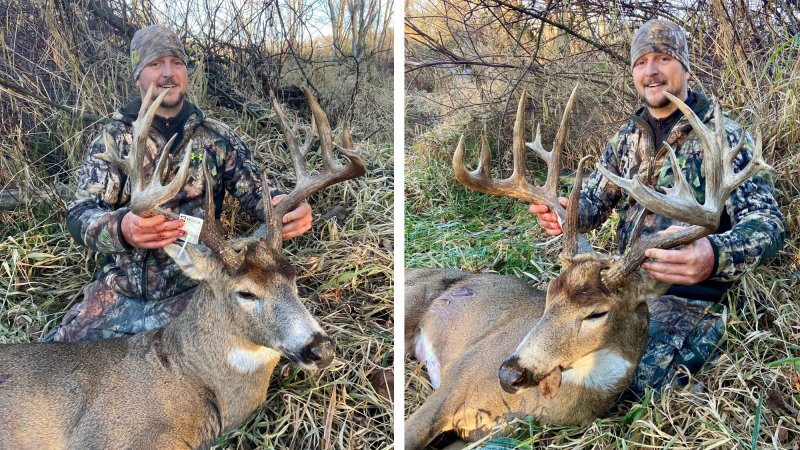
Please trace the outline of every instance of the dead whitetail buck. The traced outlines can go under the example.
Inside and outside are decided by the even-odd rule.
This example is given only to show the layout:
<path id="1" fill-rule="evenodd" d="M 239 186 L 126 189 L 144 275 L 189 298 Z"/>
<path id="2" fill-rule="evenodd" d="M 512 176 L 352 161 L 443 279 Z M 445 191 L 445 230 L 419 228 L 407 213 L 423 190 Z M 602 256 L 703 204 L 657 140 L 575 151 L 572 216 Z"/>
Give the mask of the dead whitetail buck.
<path id="1" fill-rule="evenodd" d="M 507 179 L 497 180 L 490 177 L 490 156 L 487 139 L 483 134 L 480 162 L 476 171 L 466 172 L 463 161 L 465 150 L 462 136 L 452 162 L 457 180 L 476 191 L 547 204 L 564 222 L 562 273 L 549 284 L 546 294 L 515 278 L 493 274 L 470 274 L 454 270 L 422 269 L 409 271 L 406 280 L 406 350 L 424 362 L 435 390 L 406 421 L 406 449 L 421 449 L 442 432 L 454 430 L 464 440 L 473 441 L 514 418 L 532 415 L 546 424 L 583 424 L 604 413 L 628 385 L 646 345 L 649 315 L 646 301 L 662 294 L 669 286 L 655 281 L 638 269 L 648 248 L 672 248 L 698 239 L 715 231 L 725 202 L 732 190 L 758 170 L 769 169 L 761 158 L 760 136 L 752 162 L 743 171 L 733 174 L 733 160 L 740 151 L 744 136 L 736 148 L 728 148 L 720 106 L 716 104 L 714 132 L 705 126 L 686 105 L 670 95 L 670 99 L 686 115 L 705 149 L 705 203 L 699 205 L 677 165 L 673 149 L 668 149 L 677 182 L 663 194 L 643 185 L 638 177 L 631 180 L 619 178 L 600 167 L 601 172 L 651 212 L 692 224 L 678 233 L 641 237 L 641 217 L 635 226 L 634 243 L 619 257 L 594 254 L 576 228 L 584 159 L 580 162 L 567 211 L 558 202 L 557 190 L 561 153 L 567 134 L 568 120 L 575 98 L 575 90 L 569 100 L 551 153 L 543 150 L 538 130 L 534 143 L 523 142 L 525 95 L 520 99 L 513 134 L 514 173 Z M 548 177 L 542 188 L 525 181 L 525 146 L 536 152 L 548 165 Z"/>
<path id="2" fill-rule="evenodd" d="M 268 219 L 265 235 L 225 241 L 216 223 L 210 177 L 206 176 L 207 212 L 201 239 L 209 248 L 170 246 L 164 248 L 186 274 L 201 282 L 183 314 L 164 327 L 127 338 L 81 343 L 16 344 L 0 346 L 0 449 L 208 448 L 218 434 L 244 421 L 265 400 L 270 376 L 281 354 L 308 369 L 324 368 L 333 358 L 333 343 L 298 298 L 294 269 L 281 253 L 281 217 L 311 194 L 334 183 L 362 175 L 366 171 L 360 153 L 344 148 L 340 151 L 350 162 L 342 166 L 333 159 L 330 126 L 316 99 L 307 94 L 322 146 L 324 172 L 309 177 L 303 157 L 310 145 L 300 148 L 277 102 L 273 97 L 298 178 L 297 187 L 273 209 L 267 194 L 263 200 Z M 138 215 L 152 215 L 159 205 L 177 193 L 186 181 L 187 162 L 165 188 L 159 181 L 166 159 L 161 159 L 147 188 L 140 172 L 149 127 L 163 94 L 146 110 L 151 98 L 148 92 L 133 130 L 133 143 L 128 159 L 119 158 L 109 144 L 104 158 L 128 171 L 132 185 L 131 209 Z M 345 131 L 344 147 L 349 147 L 350 138 Z M 269 192 L 264 175 L 263 193 Z"/>

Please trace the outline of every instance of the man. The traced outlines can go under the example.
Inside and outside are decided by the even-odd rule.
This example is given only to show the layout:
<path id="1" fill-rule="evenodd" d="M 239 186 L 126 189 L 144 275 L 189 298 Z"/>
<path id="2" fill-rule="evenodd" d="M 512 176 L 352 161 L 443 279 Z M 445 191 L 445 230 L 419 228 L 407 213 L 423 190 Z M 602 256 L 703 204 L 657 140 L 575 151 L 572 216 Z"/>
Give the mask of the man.
<path id="1" fill-rule="evenodd" d="M 84 301 L 68 311 L 59 327 L 48 334 L 44 341 L 81 341 L 125 336 L 162 326 L 183 311 L 197 284 L 182 274 L 162 248 L 185 234 L 182 220 L 172 220 L 162 215 L 146 218 L 137 216 L 125 207 L 130 198 L 130 186 L 126 182 L 128 176 L 95 156 L 105 151 L 101 132 L 93 141 L 86 156 L 75 200 L 68 211 L 67 225 L 76 241 L 94 250 L 114 257 L 98 271 L 95 280 L 84 288 Z M 155 95 L 168 91 L 157 111 L 148 136 L 159 152 L 173 135 L 177 135 L 174 145 L 168 149 L 175 164 L 184 150 L 192 152 L 189 178 L 183 190 L 163 205 L 173 211 L 208 220 L 204 210 L 206 196 L 203 174 L 203 163 L 209 168 L 215 184 L 213 195 L 219 212 L 226 190 L 237 198 L 245 211 L 264 222 L 260 169 L 254 165 L 250 150 L 230 128 L 220 122 L 207 118 L 199 108 L 185 99 L 188 86 L 188 72 L 183 44 L 173 31 L 158 24 L 138 30 L 131 41 L 131 55 L 135 85 L 143 98 L 152 83 Z M 131 124 L 137 117 L 141 102 L 140 97 L 114 114 L 114 121 L 103 128 L 109 132 L 122 155 L 127 154 L 131 143 Z M 299 236 L 310 228 L 312 219 L 310 206 L 304 203 L 284 216 L 283 239 Z M 145 173 L 150 173 L 158 158 L 145 157 Z M 274 205 L 282 196 L 278 195 L 271 198 Z M 182 149 L 191 138 L 191 149 Z"/>
<path id="2" fill-rule="evenodd" d="M 647 387 L 659 389 L 673 378 L 679 366 L 684 365 L 693 373 L 698 370 L 717 346 L 725 330 L 726 307 L 719 302 L 732 283 L 746 272 L 775 254 L 783 245 L 785 224 L 772 193 L 772 187 L 763 174 L 758 174 L 734 190 L 727 201 L 718 232 L 674 250 L 649 249 L 646 253 L 648 259 L 642 266 L 654 279 L 674 284 L 664 296 L 648 303 L 651 317 L 648 346 L 632 381 L 632 390 L 640 396 Z M 689 91 L 690 69 L 686 37 L 680 26 L 665 20 L 650 20 L 635 33 L 631 47 L 632 76 L 637 93 L 645 105 L 632 116 L 608 143 L 598 163 L 615 173 L 630 176 L 637 174 L 647 183 L 658 188 L 672 185 L 674 179 L 671 166 L 662 145 L 665 141 L 674 148 L 680 165 L 698 200 L 702 202 L 705 180 L 701 169 L 702 149 L 694 132 L 681 112 L 663 94 L 669 92 L 685 102 L 706 125 L 713 124 L 714 107 L 702 93 Z M 633 219 L 641 207 L 597 171 L 593 171 L 582 187 L 579 212 L 579 231 L 587 231 L 601 224 L 610 214 L 619 201 L 623 201 L 622 219 L 618 227 L 619 247 L 623 251 L 629 243 Z M 557 235 L 562 232 L 555 215 L 544 205 L 532 205 L 529 210 L 536 215 L 548 235 Z M 674 230 L 678 222 L 649 213 L 645 218 L 643 234 Z M 752 158 L 754 142 L 751 136 L 745 132 L 743 151 L 733 162 L 738 171 Z M 725 125 L 729 145 L 735 145 L 741 137 L 741 126 L 726 116 Z"/>

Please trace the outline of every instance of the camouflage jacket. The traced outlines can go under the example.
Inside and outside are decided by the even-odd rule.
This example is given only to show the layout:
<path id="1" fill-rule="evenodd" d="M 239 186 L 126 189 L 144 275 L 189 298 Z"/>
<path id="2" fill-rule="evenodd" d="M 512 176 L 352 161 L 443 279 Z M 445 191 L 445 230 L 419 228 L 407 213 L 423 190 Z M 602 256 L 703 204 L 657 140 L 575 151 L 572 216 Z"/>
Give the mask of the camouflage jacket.
<path id="1" fill-rule="evenodd" d="M 757 265 L 771 257 L 782 247 L 785 235 L 784 219 L 773 196 L 771 181 L 766 173 L 758 173 L 733 191 L 726 202 L 719 230 L 708 238 L 714 251 L 715 265 L 710 279 L 693 286 L 674 286 L 670 293 L 686 297 L 714 300 L 719 299 L 732 282 Z M 638 174 L 645 183 L 660 188 L 671 186 L 674 180 L 672 168 L 664 149 L 656 154 L 652 128 L 643 117 L 643 107 L 626 122 L 606 145 L 599 162 L 613 173 L 629 178 Z M 632 229 L 632 219 L 641 208 L 635 201 L 595 170 L 582 185 L 579 229 L 584 232 L 601 224 L 621 200 L 621 218 L 617 231 L 620 252 L 627 247 Z M 686 179 L 694 190 L 695 197 L 701 204 L 704 200 L 705 178 L 701 169 L 703 153 L 700 143 L 686 118 L 682 116 L 664 141 L 674 147 L 678 162 Z M 698 117 L 713 130 L 713 108 L 708 98 L 695 92 L 697 99 L 693 108 Z M 647 214 L 642 234 L 653 233 L 681 223 L 654 214 Z M 753 156 L 754 141 L 749 133 L 744 133 L 743 151 L 734 160 L 735 170 L 741 170 Z M 742 127 L 724 112 L 727 141 L 730 146 L 736 145 L 742 135 Z"/>
<path id="2" fill-rule="evenodd" d="M 76 241 L 93 250 L 110 255 L 112 260 L 98 271 L 97 277 L 122 295 L 149 300 L 164 300 L 195 286 L 195 282 L 184 276 L 163 250 L 136 249 L 127 244 L 121 233 L 121 219 L 128 211 L 127 205 L 130 198 L 130 185 L 125 174 L 95 156 L 105 150 L 101 131 L 92 142 L 84 162 L 74 202 L 70 206 L 67 216 L 68 229 Z M 205 153 L 214 184 L 214 197 L 219 213 L 226 190 L 235 196 L 247 213 L 263 221 L 264 213 L 261 198 L 260 170 L 254 164 L 250 150 L 230 128 L 220 122 L 206 118 L 199 108 L 186 101 L 182 141 L 171 148 L 171 172 L 175 172 L 183 154 L 181 150 L 190 138 L 192 153 L 188 178 L 184 188 L 163 206 L 179 213 L 205 218 L 205 188 L 202 169 L 202 160 Z M 127 155 L 132 141 L 131 126 L 141 101 L 137 100 L 115 113 L 113 121 L 103 127 L 111 135 L 121 156 Z M 154 125 L 149 130 L 148 148 L 150 152 L 145 156 L 144 171 L 147 180 L 151 176 L 156 162 L 169 136 L 163 136 Z"/>

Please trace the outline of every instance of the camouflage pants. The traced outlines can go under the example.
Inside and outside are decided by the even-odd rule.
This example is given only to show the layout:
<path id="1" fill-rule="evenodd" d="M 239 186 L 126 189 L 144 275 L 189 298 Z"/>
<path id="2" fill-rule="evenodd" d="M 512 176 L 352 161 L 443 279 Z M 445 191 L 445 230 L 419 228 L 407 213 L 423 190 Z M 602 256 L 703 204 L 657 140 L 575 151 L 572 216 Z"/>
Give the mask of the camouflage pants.
<path id="1" fill-rule="evenodd" d="M 84 300 L 70 309 L 63 318 L 61 325 L 50 332 L 42 341 L 78 342 L 127 336 L 163 326 L 183 312 L 195 289 L 190 289 L 178 295 L 160 301 L 145 301 L 140 298 L 128 297 L 120 294 L 101 281 L 95 281 L 84 287 Z"/>
<path id="2" fill-rule="evenodd" d="M 669 295 L 665 295 L 648 302 L 650 315 L 649 338 L 645 352 L 634 374 L 630 389 L 635 394 L 642 397 L 647 387 L 659 391 L 672 381 L 685 385 L 685 381 L 676 376 L 679 366 L 684 366 L 691 373 L 696 373 L 715 351 L 726 330 L 727 310 L 723 304 L 683 298 Z"/>

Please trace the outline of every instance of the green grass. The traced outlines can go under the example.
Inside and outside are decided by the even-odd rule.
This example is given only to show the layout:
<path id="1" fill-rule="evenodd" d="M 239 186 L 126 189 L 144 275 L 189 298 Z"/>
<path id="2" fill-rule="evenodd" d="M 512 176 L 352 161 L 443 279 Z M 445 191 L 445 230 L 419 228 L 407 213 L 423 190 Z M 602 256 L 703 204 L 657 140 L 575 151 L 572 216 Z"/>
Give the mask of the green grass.
<path id="1" fill-rule="evenodd" d="M 406 253 L 406 267 L 457 267 L 470 271 L 482 271 L 491 270 L 501 273 L 521 275 L 526 271 L 532 270 L 531 261 L 541 260 L 531 244 L 531 235 L 538 232 L 537 225 L 531 221 L 527 209 L 508 201 L 497 201 L 484 195 L 476 195 L 474 199 L 455 203 L 457 207 L 417 214 L 407 213 L 405 217 Z M 493 220 L 491 215 L 497 215 L 506 219 Z"/>

